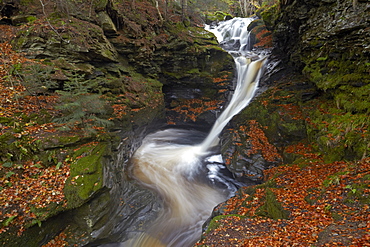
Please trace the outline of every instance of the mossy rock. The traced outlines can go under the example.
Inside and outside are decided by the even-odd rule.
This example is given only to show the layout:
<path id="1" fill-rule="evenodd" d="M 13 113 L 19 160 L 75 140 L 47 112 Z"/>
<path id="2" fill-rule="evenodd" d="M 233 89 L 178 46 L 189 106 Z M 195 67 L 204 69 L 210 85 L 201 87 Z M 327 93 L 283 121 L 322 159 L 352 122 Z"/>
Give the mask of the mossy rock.
<path id="1" fill-rule="evenodd" d="M 98 12 L 105 10 L 106 7 L 108 3 L 108 0 L 96 0 L 92 3 L 94 4 L 95 11 Z"/>
<path id="2" fill-rule="evenodd" d="M 335 89 L 342 85 L 347 86 L 349 85 L 359 87 L 367 85 L 370 83 L 369 68 L 365 63 L 354 63 L 344 57 L 339 59 L 328 59 L 328 55 L 322 55 L 316 57 L 310 58 L 316 60 L 309 61 L 303 70 L 303 73 L 309 77 L 319 88 L 324 90 Z"/>
<path id="3" fill-rule="evenodd" d="M 229 19 L 233 18 L 231 14 L 220 11 L 216 11 L 214 14 L 215 20 L 222 21 L 228 18 L 231 18 Z"/>
<path id="4" fill-rule="evenodd" d="M 38 18 L 32 15 L 16 15 L 18 16 L 13 16 L 11 19 L 13 25 L 21 25 L 27 23 L 31 23 L 33 22 Z"/>
<path id="5" fill-rule="evenodd" d="M 221 226 L 221 222 L 219 222 L 220 220 L 225 219 L 232 217 L 246 218 L 244 217 L 246 216 L 242 216 L 238 214 L 230 214 L 228 215 L 220 215 L 213 218 L 210 222 L 208 226 L 206 232 L 205 230 L 205 234 L 207 234 Z"/>
<path id="6" fill-rule="evenodd" d="M 103 187 L 103 162 L 102 160 L 106 150 L 106 143 L 99 143 L 96 147 L 86 146 L 81 148 L 81 149 L 74 153 L 74 158 L 77 159 L 71 166 L 70 176 L 67 181 L 64 191 L 68 203 L 67 206 L 69 208 L 75 208 L 80 206 L 87 201 L 96 193 Z"/>
<path id="7" fill-rule="evenodd" d="M 265 25 L 264 21 L 260 19 L 255 19 L 257 20 L 253 20 L 248 26 L 248 31 L 252 31 L 253 30 L 255 32 L 259 32 L 256 30 L 260 30 L 259 31 L 265 27 Z"/>
<path id="8" fill-rule="evenodd" d="M 346 195 L 345 202 L 354 202 L 356 201 L 362 203 L 360 204 L 365 204 L 369 205 L 370 203 L 370 196 L 365 191 L 370 189 L 370 175 L 368 174 L 361 178 L 359 182 L 348 185 L 344 188 L 348 190 L 347 191 Z"/>
<path id="9" fill-rule="evenodd" d="M 229 19 L 231 19 L 234 17 L 231 14 L 220 11 L 215 11 L 217 12 L 206 12 L 204 17 L 207 24 L 209 24 L 213 22 L 217 22 L 222 21 Z"/>
<path id="10" fill-rule="evenodd" d="M 41 148 L 44 149 L 51 149 L 63 147 L 70 146 L 79 142 L 83 139 L 81 136 L 75 135 L 62 135 L 59 133 L 60 134 L 50 136 L 43 139 L 41 144 Z"/>
<path id="11" fill-rule="evenodd" d="M 92 23 L 74 18 L 67 18 L 63 16 L 52 16 L 48 19 L 55 29 L 65 29 L 65 26 L 68 26 L 67 31 L 62 33 L 55 33 L 52 29 L 48 30 L 44 29 L 40 26 L 25 27 L 19 31 L 16 38 L 12 40 L 12 43 L 15 48 L 19 50 L 27 50 L 27 55 L 32 58 L 42 58 L 55 59 L 64 58 L 69 61 L 74 63 L 85 62 L 91 62 L 92 58 L 96 62 L 118 62 L 118 56 L 117 52 L 113 46 L 108 40 L 103 31 L 100 27 Z"/>
<path id="12" fill-rule="evenodd" d="M 289 215 L 289 212 L 283 209 L 281 205 L 277 200 L 275 195 L 270 189 L 266 189 L 265 196 L 265 202 L 261 207 L 257 209 L 256 214 L 256 215 L 271 218 L 276 220 L 277 219 L 288 219 Z"/>
<path id="13" fill-rule="evenodd" d="M 310 124 L 307 124 L 307 132 L 309 140 L 316 144 L 317 151 L 322 154 L 325 161 L 329 163 L 341 160 L 357 160 L 363 158 L 370 153 L 370 148 L 368 144 L 369 134 L 366 130 L 370 124 L 370 119 L 368 114 L 360 113 L 350 113 L 338 108 L 336 103 L 329 99 L 325 99 L 325 103 L 318 102 L 314 101 L 309 104 L 311 104 L 310 108 L 305 108 L 307 109 L 306 113 L 310 120 Z M 312 104 L 315 109 L 311 110 Z"/>
<path id="14" fill-rule="evenodd" d="M 274 4 L 274 5 L 266 7 L 262 7 L 257 10 L 256 15 L 263 19 L 264 22 L 268 30 L 272 30 L 278 17 L 279 12 L 278 9 L 278 4 Z"/>

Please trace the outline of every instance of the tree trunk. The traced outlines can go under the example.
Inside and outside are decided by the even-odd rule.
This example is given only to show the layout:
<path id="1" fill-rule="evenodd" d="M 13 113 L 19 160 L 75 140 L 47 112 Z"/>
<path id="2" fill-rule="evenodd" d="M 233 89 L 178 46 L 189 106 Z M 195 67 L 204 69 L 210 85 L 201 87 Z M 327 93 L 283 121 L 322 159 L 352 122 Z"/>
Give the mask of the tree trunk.
<path id="1" fill-rule="evenodd" d="M 181 0 L 182 12 L 182 21 L 184 22 L 187 18 L 187 0 Z"/>
<path id="2" fill-rule="evenodd" d="M 158 0 L 155 0 L 155 5 L 158 12 L 159 17 L 161 21 L 162 22 L 163 22 L 163 18 L 159 8 L 159 4 Z"/>
<path id="3" fill-rule="evenodd" d="M 244 17 L 245 16 L 244 7 L 243 6 L 244 0 L 239 0 L 239 3 L 241 12 L 241 16 Z"/>

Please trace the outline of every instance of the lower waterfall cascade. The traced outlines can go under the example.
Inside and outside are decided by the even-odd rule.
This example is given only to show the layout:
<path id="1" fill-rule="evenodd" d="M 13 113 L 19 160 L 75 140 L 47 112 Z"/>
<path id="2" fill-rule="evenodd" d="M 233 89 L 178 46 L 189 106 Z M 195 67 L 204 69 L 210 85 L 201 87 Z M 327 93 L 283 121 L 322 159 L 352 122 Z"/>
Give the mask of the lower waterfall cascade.
<path id="1" fill-rule="evenodd" d="M 219 135 L 232 118 L 248 105 L 257 91 L 259 81 L 263 73 L 268 54 L 257 54 L 251 50 L 248 26 L 253 20 L 252 18 L 235 18 L 230 20 L 221 22 L 216 26 L 206 26 L 205 29 L 215 34 L 221 46 L 233 56 L 236 67 L 237 78 L 235 90 L 229 103 L 219 116 L 208 134 L 201 133 L 195 130 L 172 128 L 160 130 L 145 137 L 141 145 L 134 154 L 130 162 L 132 176 L 140 185 L 153 191 L 158 195 L 162 202 L 162 207 L 156 220 L 142 233 L 118 246 L 141 247 L 151 247 L 156 246 L 179 247 L 193 246 L 200 237 L 202 232 L 202 225 L 210 216 L 215 206 L 233 196 L 237 189 L 237 182 L 222 172 L 227 170 L 223 162 L 221 154 L 215 153 L 214 149 L 219 145 Z M 199 140 L 200 135 L 203 139 Z"/>

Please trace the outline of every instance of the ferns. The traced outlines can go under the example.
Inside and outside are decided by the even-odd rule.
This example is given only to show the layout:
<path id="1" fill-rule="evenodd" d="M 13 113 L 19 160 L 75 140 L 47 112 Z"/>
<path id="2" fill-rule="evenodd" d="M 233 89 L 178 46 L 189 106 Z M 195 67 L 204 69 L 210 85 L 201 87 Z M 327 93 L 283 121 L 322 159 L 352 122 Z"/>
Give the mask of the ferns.
<path id="1" fill-rule="evenodd" d="M 39 95 L 47 96 L 56 93 L 60 94 L 60 102 L 55 108 L 60 111 L 60 116 L 54 118 L 54 122 L 62 124 L 61 129 L 67 131 L 78 128 L 83 129 L 84 132 L 90 134 L 96 132 L 96 129 L 110 127 L 113 123 L 104 118 L 109 109 L 106 101 L 101 98 L 99 91 L 99 87 L 96 82 L 85 79 L 83 75 L 71 75 L 68 81 L 59 82 L 52 77 L 55 75 L 55 68 L 49 65 L 35 63 L 23 65 L 15 64 L 9 73 L 16 75 L 19 81 L 26 89 L 26 93 L 32 96 L 36 96 L 36 100 L 40 106 L 39 99 Z"/>
<path id="2" fill-rule="evenodd" d="M 77 76 L 64 84 L 63 91 L 56 91 L 62 96 L 60 97 L 61 103 L 55 108 L 61 111 L 62 115 L 54 119 L 55 122 L 63 124 L 62 129 L 67 131 L 76 128 L 82 128 L 87 133 L 96 133 L 95 129 L 98 127 L 106 128 L 111 126 L 112 122 L 103 118 L 107 110 L 107 105 L 105 101 L 101 99 L 101 94 L 93 94 L 89 92 L 94 88 L 95 84 L 93 84 L 88 80 L 81 80 L 81 77 Z"/>

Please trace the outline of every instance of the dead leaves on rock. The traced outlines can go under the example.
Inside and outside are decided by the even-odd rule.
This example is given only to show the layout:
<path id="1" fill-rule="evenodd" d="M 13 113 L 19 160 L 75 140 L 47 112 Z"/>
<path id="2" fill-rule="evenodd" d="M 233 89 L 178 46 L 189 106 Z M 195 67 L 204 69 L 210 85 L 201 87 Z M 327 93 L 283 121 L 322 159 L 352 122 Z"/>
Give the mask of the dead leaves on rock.
<path id="1" fill-rule="evenodd" d="M 305 162 L 276 167 L 265 171 L 266 177 L 270 179 L 270 190 L 274 193 L 284 209 L 290 212 L 289 219 L 279 219 L 275 220 L 264 217 L 256 216 L 256 210 L 261 207 L 266 190 L 262 185 L 256 189 L 241 189 L 236 196 L 228 200 L 224 209 L 224 214 L 237 214 L 241 216 L 230 220 L 230 218 L 220 219 L 219 227 L 207 234 L 203 240 L 195 245 L 200 246 L 354 246 L 369 246 L 370 232 L 370 157 L 357 162 L 343 162 L 325 163 L 320 156 L 312 152 L 311 148 L 307 145 L 301 143 L 290 147 L 286 150 L 300 154 Z"/>
<path id="2" fill-rule="evenodd" d="M 8 167 L 5 163 L 1 165 L 1 171 L 3 174 L 0 185 L 0 205 L 2 205 L 0 212 L 0 220 L 2 224 L 0 232 L 5 232 L 11 227 L 15 227 L 19 229 L 19 234 L 23 232 L 27 226 L 31 225 L 42 219 L 44 216 L 38 213 L 38 209 L 44 208 L 53 203 L 62 206 L 65 202 L 63 190 L 65 182 L 69 176 L 69 164 L 63 164 L 46 168 L 42 166 L 41 162 L 27 161 L 12 165 Z"/>

